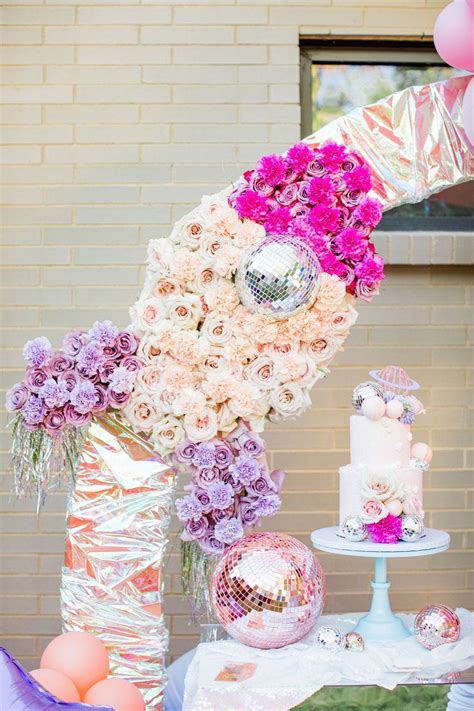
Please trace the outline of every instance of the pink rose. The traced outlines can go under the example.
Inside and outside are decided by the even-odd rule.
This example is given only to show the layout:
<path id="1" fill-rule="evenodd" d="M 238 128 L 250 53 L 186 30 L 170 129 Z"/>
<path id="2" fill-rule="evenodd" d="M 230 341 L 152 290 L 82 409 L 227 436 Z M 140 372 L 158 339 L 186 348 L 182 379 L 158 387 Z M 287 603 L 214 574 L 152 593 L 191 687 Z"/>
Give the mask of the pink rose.
<path id="1" fill-rule="evenodd" d="M 191 249 L 197 249 L 204 232 L 204 222 L 198 218 L 190 218 L 184 222 L 181 231 L 182 242 L 187 245 Z"/>
<path id="2" fill-rule="evenodd" d="M 45 417 L 43 421 L 44 427 L 48 433 L 54 436 L 59 434 L 62 429 L 66 424 L 66 420 L 64 412 L 61 410 L 51 410 Z"/>
<path id="3" fill-rule="evenodd" d="M 53 355 L 49 364 L 49 368 L 52 376 L 56 377 L 60 375 L 65 372 L 74 368 L 74 362 L 73 358 L 60 352 L 55 352 Z"/>
<path id="4" fill-rule="evenodd" d="M 64 407 L 64 414 L 66 423 L 73 426 L 78 427 L 83 426 L 89 423 L 92 419 L 92 415 L 90 412 L 86 413 L 79 413 L 74 407 L 71 403 L 67 403 Z"/>
<path id="5" fill-rule="evenodd" d="M 51 377 L 51 372 L 50 374 L 49 368 L 44 367 L 42 368 L 31 368 L 31 367 L 26 370 L 25 384 L 32 392 L 37 393 L 44 384 L 47 379 Z"/>
<path id="6" fill-rule="evenodd" d="M 167 301 L 166 306 L 166 314 L 168 319 L 176 326 L 181 329 L 195 329 L 201 316 L 201 306 L 199 298 L 189 294 L 170 297 Z"/>
<path id="7" fill-rule="evenodd" d="M 376 499 L 369 499 L 362 502 L 361 513 L 361 517 L 364 521 L 368 522 L 373 523 L 377 522 L 386 517 L 388 513 L 386 506 L 380 501 Z"/>
<path id="8" fill-rule="evenodd" d="M 281 190 L 277 190 L 275 194 L 275 198 L 278 204 L 282 206 L 291 206 L 298 199 L 303 202 L 299 195 L 299 188 L 298 183 L 291 183 L 285 187 Z"/>

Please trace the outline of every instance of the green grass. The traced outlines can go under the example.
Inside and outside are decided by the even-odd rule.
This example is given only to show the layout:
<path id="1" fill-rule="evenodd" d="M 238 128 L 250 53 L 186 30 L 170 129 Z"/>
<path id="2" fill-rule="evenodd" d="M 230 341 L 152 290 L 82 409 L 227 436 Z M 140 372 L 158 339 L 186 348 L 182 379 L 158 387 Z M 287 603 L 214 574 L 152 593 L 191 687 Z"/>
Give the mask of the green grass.
<path id="1" fill-rule="evenodd" d="M 445 711 L 447 702 L 448 685 L 427 685 L 411 686 L 399 686 L 391 692 L 379 687 L 352 687 L 348 688 L 334 687 L 325 687 L 298 706 L 292 711 L 346 711 Z"/>

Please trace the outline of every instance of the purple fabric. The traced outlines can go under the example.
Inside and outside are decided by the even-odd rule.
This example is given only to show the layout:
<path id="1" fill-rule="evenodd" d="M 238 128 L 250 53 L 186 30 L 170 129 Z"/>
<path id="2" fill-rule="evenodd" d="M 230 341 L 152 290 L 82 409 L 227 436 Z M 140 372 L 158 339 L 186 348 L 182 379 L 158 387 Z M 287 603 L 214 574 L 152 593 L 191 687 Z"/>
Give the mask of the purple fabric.
<path id="1" fill-rule="evenodd" d="M 59 700 L 40 686 L 5 648 L 0 647 L 0 708 L 10 711 L 42 711 L 46 710 L 65 711 L 113 711 L 112 707 L 98 706 L 80 703 L 70 703 Z"/>

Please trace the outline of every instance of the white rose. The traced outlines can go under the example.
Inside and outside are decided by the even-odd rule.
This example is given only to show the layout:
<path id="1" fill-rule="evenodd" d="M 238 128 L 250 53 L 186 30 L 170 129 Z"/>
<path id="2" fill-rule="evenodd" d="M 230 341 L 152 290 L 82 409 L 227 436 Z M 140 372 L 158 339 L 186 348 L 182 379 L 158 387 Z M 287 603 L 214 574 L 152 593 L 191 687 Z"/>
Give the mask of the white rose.
<path id="1" fill-rule="evenodd" d="M 302 388 L 295 383 L 287 383 L 270 392 L 270 404 L 273 409 L 275 414 L 270 418 L 276 420 L 284 418 L 297 416 L 310 406 L 311 402 L 307 388 Z"/>
<path id="2" fill-rule="evenodd" d="M 193 442 L 197 442 L 208 441 L 217 435 L 217 417 L 215 412 L 209 408 L 206 408 L 201 414 L 186 414 L 184 417 L 184 426 L 187 437 Z"/>
<path id="3" fill-rule="evenodd" d="M 168 416 L 161 419 L 153 426 L 152 433 L 152 442 L 154 446 L 161 455 L 166 455 L 173 451 L 185 438 L 185 434 L 184 429 L 180 421 L 176 417 Z"/>
<path id="4" fill-rule="evenodd" d="M 195 210 L 186 215 L 176 223 L 170 237 L 171 241 L 187 246 L 190 250 L 197 250 L 201 240 L 205 234 L 206 229 L 205 220 L 202 214 L 199 210 Z"/>
<path id="5" fill-rule="evenodd" d="M 196 328 L 202 314 L 201 303 L 198 297 L 190 294 L 186 294 L 170 297 L 166 301 L 166 317 L 177 327 L 183 329 L 192 329 Z"/>
<path id="6" fill-rule="evenodd" d="M 223 347 L 232 337 L 232 325 L 228 316 L 213 315 L 207 317 L 204 321 L 201 328 L 201 333 L 209 342 L 213 346 Z"/>

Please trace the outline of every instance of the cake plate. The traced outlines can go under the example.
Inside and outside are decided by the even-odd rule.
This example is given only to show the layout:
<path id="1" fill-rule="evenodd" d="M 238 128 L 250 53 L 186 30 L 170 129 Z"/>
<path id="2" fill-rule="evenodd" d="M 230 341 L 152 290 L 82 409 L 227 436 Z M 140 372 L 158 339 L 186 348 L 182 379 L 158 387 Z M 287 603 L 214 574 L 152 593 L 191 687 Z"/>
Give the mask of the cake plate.
<path id="1" fill-rule="evenodd" d="M 450 538 L 448 533 L 433 529 L 426 529 L 424 534 L 417 542 L 400 542 L 396 544 L 381 544 L 370 541 L 352 542 L 345 539 L 339 534 L 339 528 L 335 526 L 316 530 L 311 535 L 313 546 L 317 549 L 325 552 L 344 555 L 374 558 L 374 578 L 371 584 L 373 591 L 371 606 L 369 612 L 361 618 L 354 631 L 359 632 L 366 641 L 396 641 L 406 638 L 412 634 L 404 624 L 400 618 L 393 613 L 390 606 L 389 593 L 390 582 L 387 577 L 387 559 L 429 555 L 443 552 L 449 548 Z"/>

